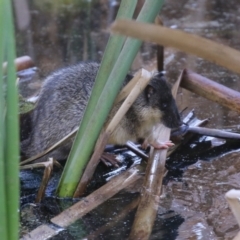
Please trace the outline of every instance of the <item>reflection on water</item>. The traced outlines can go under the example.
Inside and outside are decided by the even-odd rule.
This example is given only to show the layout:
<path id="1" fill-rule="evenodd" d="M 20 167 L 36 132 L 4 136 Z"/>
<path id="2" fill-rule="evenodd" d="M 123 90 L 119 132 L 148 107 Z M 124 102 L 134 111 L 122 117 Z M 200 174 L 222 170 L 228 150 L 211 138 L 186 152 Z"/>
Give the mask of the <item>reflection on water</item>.
<path id="1" fill-rule="evenodd" d="M 109 25 L 115 17 L 116 11 L 119 4 L 117 0 L 44 0 L 40 1 L 34 0 L 14 0 L 16 29 L 17 55 L 30 55 L 34 60 L 36 65 L 40 70 L 40 75 L 44 76 L 54 69 L 81 61 L 91 60 L 100 62 L 109 36 L 107 29 Z M 182 216 L 186 221 L 180 226 L 178 239 L 197 239 L 201 235 L 202 239 L 231 238 L 236 235 L 236 223 L 227 206 L 223 196 L 232 187 L 239 188 L 238 164 L 236 165 L 238 153 L 234 155 L 228 155 L 222 159 L 215 159 L 215 164 L 199 162 L 190 169 L 185 172 L 182 183 L 172 182 L 167 185 L 164 203 L 160 209 L 151 239 L 176 239 L 177 235 L 176 229 L 182 222 Z M 178 0 L 167 0 L 165 4 L 161 15 L 165 26 L 179 29 L 202 36 L 235 48 L 240 50 L 240 8 L 237 0 Z M 240 90 L 239 76 L 211 63 L 197 57 L 188 55 L 173 49 L 167 48 L 165 53 L 167 76 L 171 82 L 175 81 L 183 68 L 189 68 L 196 72 L 236 90 Z M 211 118 L 209 127 L 219 127 L 228 126 L 240 123 L 238 114 L 185 90 L 181 90 L 177 101 L 181 108 L 195 109 L 196 115 L 200 118 Z M 96 221 L 100 227 L 116 215 L 125 204 L 124 200 L 129 200 L 129 194 L 111 200 L 79 221 L 68 231 L 64 233 L 63 237 L 57 235 L 56 239 L 77 239 L 81 236 L 95 230 Z M 62 210 L 61 204 L 52 199 L 45 205 L 27 208 L 27 214 L 30 218 L 29 223 L 47 222 L 50 217 L 54 216 Z M 156 66 L 154 46 L 150 44 L 144 44 L 136 59 L 133 70 L 143 66 L 150 70 Z M 130 230 L 133 213 L 130 218 L 122 220 L 105 235 L 98 239 L 113 239 L 113 236 L 127 236 Z M 42 216 L 37 220 L 32 216 L 34 212 Z M 32 229 L 37 226 L 30 224 L 29 228 Z M 99 216 L 107 217 L 101 220 Z M 230 163 L 227 158 L 233 159 Z"/>

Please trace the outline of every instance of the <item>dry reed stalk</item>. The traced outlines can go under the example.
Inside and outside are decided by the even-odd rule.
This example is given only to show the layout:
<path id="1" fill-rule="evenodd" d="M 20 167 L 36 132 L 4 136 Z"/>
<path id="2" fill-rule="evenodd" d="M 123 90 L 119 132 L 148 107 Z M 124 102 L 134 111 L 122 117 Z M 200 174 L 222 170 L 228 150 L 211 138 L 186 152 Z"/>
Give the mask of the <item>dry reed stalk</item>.
<path id="1" fill-rule="evenodd" d="M 210 136 L 222 138 L 223 138 L 240 139 L 240 134 L 236 133 L 228 132 L 229 131 L 224 131 L 217 129 L 213 129 L 201 127 L 189 127 L 188 132 L 196 133 L 198 134 Z"/>
<path id="2" fill-rule="evenodd" d="M 133 88 L 130 93 L 121 106 L 113 118 L 107 126 L 106 130 L 105 131 L 110 135 L 118 125 L 122 118 L 126 113 L 139 95 L 145 88 L 151 79 L 152 74 L 146 70 L 144 69 L 142 69 L 141 75 L 139 79 Z"/>
<path id="3" fill-rule="evenodd" d="M 66 227 L 80 218 L 113 196 L 121 190 L 128 186 L 134 182 L 142 176 L 139 175 L 139 171 L 136 167 L 128 170 L 120 175 L 117 176 L 100 188 L 80 201 L 61 213 L 57 216 L 51 219 L 51 222 L 61 227 Z"/>
<path id="4" fill-rule="evenodd" d="M 34 64 L 31 58 L 32 57 L 26 56 L 21 56 L 23 57 L 16 58 L 14 62 L 14 63 L 16 67 L 16 71 L 20 71 L 25 69 L 30 68 L 34 66 Z M 2 68 L 3 68 L 3 72 L 5 73 L 7 68 L 7 62 L 4 62 Z"/>
<path id="5" fill-rule="evenodd" d="M 37 203 L 42 202 L 40 201 L 44 198 L 45 194 L 45 191 L 52 173 L 54 163 L 53 158 L 50 158 L 48 162 L 45 163 L 44 175 L 43 173 L 43 175 L 41 184 L 37 194 L 35 202 Z"/>
<path id="6" fill-rule="evenodd" d="M 38 154 L 25 160 L 20 162 L 20 166 L 25 165 L 25 164 L 33 161 L 38 159 L 39 158 L 44 156 L 55 149 L 68 141 L 69 141 L 69 139 L 75 136 L 77 131 L 78 131 L 78 127 L 75 129 L 62 139 L 55 144 L 50 147 L 41 153 Z M 24 169 L 22 166 L 21 169 Z"/>
<path id="7" fill-rule="evenodd" d="M 209 79 L 191 71 L 187 70 L 185 70 L 183 76 L 182 82 L 181 83 L 181 87 L 182 87 L 197 94 L 210 100 L 216 102 L 237 112 L 240 113 L 240 93 L 221 84 L 215 82 Z"/>
<path id="8" fill-rule="evenodd" d="M 133 88 L 139 80 L 140 76 L 141 78 L 142 70 L 141 70 L 139 71 L 138 71 L 127 85 L 125 86 L 124 87 L 118 95 L 115 100 L 114 104 L 116 104 L 120 102 L 126 98 L 132 90 Z"/>
<path id="9" fill-rule="evenodd" d="M 148 161 L 145 178 L 141 194 L 140 201 L 135 217 L 131 232 L 129 238 L 130 240 L 141 239 L 148 239 L 152 231 L 153 226 L 156 216 L 158 208 L 160 201 L 160 197 L 162 185 L 162 181 L 165 174 L 165 165 L 167 153 L 167 149 L 159 150 L 151 148 L 150 156 Z M 158 136 L 157 141 L 162 142 L 168 141 L 170 136 L 170 129 L 161 124 L 159 124 L 156 128 L 154 135 Z M 176 98 L 177 92 L 180 82 L 182 78 L 180 76 L 174 86 L 172 92 L 174 97 Z"/>
<path id="10" fill-rule="evenodd" d="M 51 175 L 53 169 L 53 165 L 56 165 L 61 168 L 62 166 L 56 161 L 52 159 L 54 158 L 49 158 L 49 160 L 45 162 L 36 163 L 23 166 L 20 167 L 21 170 L 32 169 L 36 168 L 40 168 L 44 167 L 44 173 L 43 175 L 41 184 L 37 194 L 36 201 L 34 202 L 38 203 L 42 200 L 45 194 L 45 191 Z"/>
<path id="11" fill-rule="evenodd" d="M 148 161 L 146 172 L 145 180 L 143 186 L 141 194 L 140 201 L 137 211 L 129 238 L 130 240 L 141 239 L 148 239 L 152 231 L 152 228 L 155 220 L 158 207 L 160 201 L 160 197 L 162 184 L 162 180 L 165 173 L 165 164 L 167 149 L 161 150 L 155 150 L 151 149 L 150 157 Z M 159 135 L 158 139 L 160 142 L 169 140 L 170 133 L 170 129 L 166 128 L 166 127 L 162 125 L 157 128 L 157 132 Z"/>
<path id="12" fill-rule="evenodd" d="M 130 141 L 126 141 L 128 142 L 125 144 L 127 147 L 129 149 L 140 157 L 146 160 L 147 160 L 149 156 L 144 152 L 143 151 L 139 149 L 137 145 Z"/>
<path id="13" fill-rule="evenodd" d="M 137 166 L 129 169 L 111 180 L 103 186 L 98 189 L 69 208 L 65 210 L 61 213 L 55 217 L 51 219 L 51 222 L 55 224 L 55 228 L 44 224 L 38 227 L 31 232 L 23 236 L 22 240 L 34 240 L 47 239 L 58 234 L 59 233 L 59 229 L 64 228 L 68 226 L 85 215 L 92 210 L 113 196 L 120 191 L 136 181 L 142 177 Z M 61 228 L 56 228 L 57 225 Z"/>
<path id="14" fill-rule="evenodd" d="M 196 55 L 210 61 L 222 66 L 230 70 L 240 74 L 239 61 L 240 63 L 240 52 L 234 49 L 204 38 L 178 30 L 155 25 L 153 24 L 142 23 L 134 21 L 122 19 L 114 22 L 111 27 L 111 32 L 124 35 L 131 37 L 140 39 L 146 41 L 154 42 L 164 46 L 171 47 L 178 49 L 187 53 Z"/>
<path id="15" fill-rule="evenodd" d="M 102 132 L 96 143 L 94 152 L 89 162 L 88 163 L 79 183 L 74 194 L 74 197 L 78 197 L 82 195 L 86 189 L 87 185 L 91 179 L 99 162 L 99 159 L 102 154 L 110 136 L 121 120 L 138 96 L 145 88 L 151 78 L 151 73 L 143 69 L 142 68 L 141 75 L 136 75 L 138 76 L 138 80 L 134 87 L 132 89 L 130 93 L 121 106 L 109 124 L 107 122 L 106 126 L 108 126 Z"/>

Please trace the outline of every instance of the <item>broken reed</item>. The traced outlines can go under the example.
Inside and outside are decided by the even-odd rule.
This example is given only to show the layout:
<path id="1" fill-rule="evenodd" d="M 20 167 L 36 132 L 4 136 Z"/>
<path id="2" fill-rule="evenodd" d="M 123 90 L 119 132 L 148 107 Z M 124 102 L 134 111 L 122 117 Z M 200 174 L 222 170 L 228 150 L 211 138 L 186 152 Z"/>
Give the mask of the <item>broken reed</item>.
<path id="1" fill-rule="evenodd" d="M 237 91 L 229 88 L 212 80 L 198 74 L 189 70 L 185 69 L 183 73 L 183 78 L 181 82 L 181 87 L 182 87 L 203 97 L 210 100 L 218 103 L 224 106 L 229 108 L 234 111 L 240 113 L 240 93 Z"/>
<path id="2" fill-rule="evenodd" d="M 149 239 L 155 220 L 160 202 L 160 198 L 162 187 L 163 178 L 165 173 L 165 165 L 167 154 L 167 149 L 162 149 L 160 150 L 151 148 L 150 155 L 148 161 L 146 170 L 146 174 L 144 180 L 140 197 L 139 203 L 129 238 L 130 240 L 139 239 Z M 170 129 L 166 127 L 162 124 L 159 124 L 154 131 L 154 135 L 157 136 L 157 142 L 163 142 L 168 141 L 170 137 Z M 172 92 L 175 99 L 176 99 L 179 86 L 182 79 L 182 73 L 173 87 Z"/>
<path id="3" fill-rule="evenodd" d="M 153 25 L 155 24 L 140 23 L 136 21 L 121 19 L 115 21 L 111 27 L 111 31 L 114 33 L 124 35 L 135 38 L 156 43 L 163 46 L 172 47 L 190 54 L 196 55 L 226 68 L 237 73 L 240 73 L 239 63 L 240 61 L 240 52 L 230 47 L 215 42 L 193 34 L 187 33 L 179 30 Z"/>

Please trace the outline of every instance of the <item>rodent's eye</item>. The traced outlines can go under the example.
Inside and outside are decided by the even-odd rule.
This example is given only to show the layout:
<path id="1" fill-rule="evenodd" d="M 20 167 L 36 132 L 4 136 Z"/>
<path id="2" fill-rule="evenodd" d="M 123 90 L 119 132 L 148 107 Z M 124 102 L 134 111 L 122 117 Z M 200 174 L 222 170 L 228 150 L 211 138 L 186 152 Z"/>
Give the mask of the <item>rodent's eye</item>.
<path id="1" fill-rule="evenodd" d="M 168 105 L 166 104 L 168 103 L 161 103 L 160 107 L 161 105 L 160 109 L 163 111 L 165 111 L 166 110 Z"/>
<path id="2" fill-rule="evenodd" d="M 162 103 L 162 108 L 165 109 L 167 108 L 167 104 L 166 103 Z"/>

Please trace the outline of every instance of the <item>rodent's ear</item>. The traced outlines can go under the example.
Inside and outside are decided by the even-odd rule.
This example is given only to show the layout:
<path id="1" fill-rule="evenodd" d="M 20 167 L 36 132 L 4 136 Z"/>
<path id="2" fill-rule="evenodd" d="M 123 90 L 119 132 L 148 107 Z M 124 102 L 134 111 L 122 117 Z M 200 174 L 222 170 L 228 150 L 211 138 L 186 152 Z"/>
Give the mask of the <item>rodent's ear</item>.
<path id="1" fill-rule="evenodd" d="M 150 84 L 148 85 L 147 86 L 145 90 L 146 95 L 148 100 L 149 100 L 152 95 L 155 91 L 155 88 L 151 85 Z"/>
<path id="2" fill-rule="evenodd" d="M 164 81 L 166 81 L 165 75 L 165 71 L 160 71 L 162 72 L 157 72 L 154 76 L 154 78 L 158 78 Z"/>

